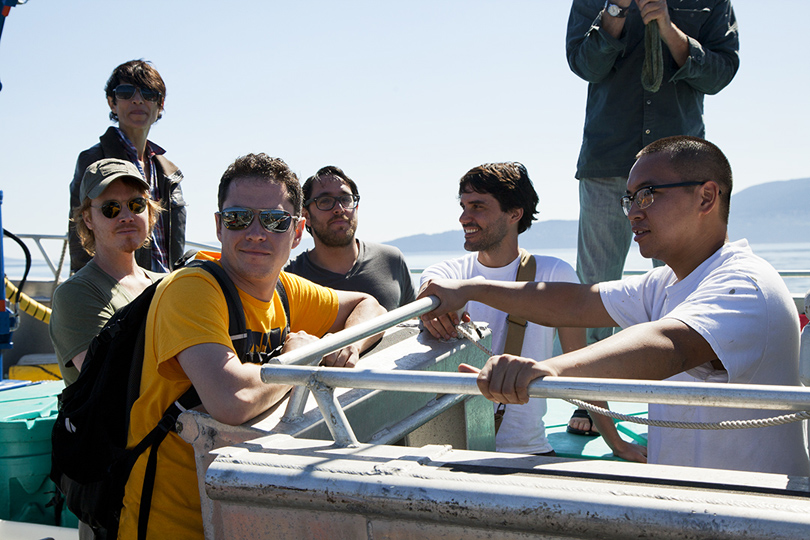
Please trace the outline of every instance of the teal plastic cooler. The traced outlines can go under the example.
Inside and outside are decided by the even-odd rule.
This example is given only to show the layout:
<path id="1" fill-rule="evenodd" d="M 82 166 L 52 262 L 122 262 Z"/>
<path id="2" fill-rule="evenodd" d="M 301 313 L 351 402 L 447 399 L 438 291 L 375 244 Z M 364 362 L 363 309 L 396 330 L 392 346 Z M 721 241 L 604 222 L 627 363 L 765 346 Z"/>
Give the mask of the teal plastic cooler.
<path id="1" fill-rule="evenodd" d="M 62 381 L 36 383 L 28 386 L 0 391 L 0 519 L 52 525 L 77 526 L 77 519 L 65 509 L 57 516 L 57 508 L 47 506 L 53 497 L 56 487 L 49 478 L 51 459 L 51 432 L 57 413 L 57 396 L 65 388 Z"/>

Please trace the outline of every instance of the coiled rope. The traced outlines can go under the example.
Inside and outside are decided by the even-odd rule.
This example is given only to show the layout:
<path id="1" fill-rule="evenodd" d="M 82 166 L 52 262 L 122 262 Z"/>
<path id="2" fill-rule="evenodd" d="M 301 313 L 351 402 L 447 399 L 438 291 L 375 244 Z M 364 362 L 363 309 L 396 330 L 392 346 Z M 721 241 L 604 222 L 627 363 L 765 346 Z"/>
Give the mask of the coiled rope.
<path id="1" fill-rule="evenodd" d="M 653 21 L 645 26 L 645 55 L 642 68 L 641 81 L 644 90 L 655 93 L 659 90 L 663 79 L 663 56 L 662 47 L 659 30 L 657 22 Z"/>
<path id="2" fill-rule="evenodd" d="M 619 413 L 606 409 L 575 399 L 564 399 L 568 402 L 580 408 L 615 419 L 649 426 L 686 429 L 721 430 L 754 428 L 775 426 L 810 419 L 810 411 L 802 411 L 763 419 L 735 420 L 723 421 L 715 423 L 693 422 L 678 422 L 662 420 L 653 420 Z M 472 322 L 459 324 L 456 328 L 458 332 L 472 343 L 489 357 L 493 356 L 493 352 L 480 344 L 477 330 Z"/>

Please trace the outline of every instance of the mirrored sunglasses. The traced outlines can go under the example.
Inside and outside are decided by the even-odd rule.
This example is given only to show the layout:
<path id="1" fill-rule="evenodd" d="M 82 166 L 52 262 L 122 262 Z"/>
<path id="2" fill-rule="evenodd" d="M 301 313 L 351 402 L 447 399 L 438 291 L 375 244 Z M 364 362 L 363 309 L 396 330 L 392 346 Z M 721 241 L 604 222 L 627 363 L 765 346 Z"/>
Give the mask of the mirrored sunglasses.
<path id="1" fill-rule="evenodd" d="M 296 223 L 298 218 L 293 216 L 288 212 L 276 209 L 270 210 L 256 210 L 240 207 L 231 207 L 223 210 L 217 213 L 220 217 L 224 226 L 230 230 L 243 230 L 250 226 L 253 221 L 255 216 L 258 215 L 260 223 L 265 230 L 269 232 L 280 233 L 286 232 L 295 219 Z"/>
<path id="2" fill-rule="evenodd" d="M 100 209 L 102 215 L 109 219 L 114 219 L 119 215 L 122 209 L 122 205 L 120 202 L 113 200 L 103 202 L 100 206 L 94 207 Z M 136 197 L 125 203 L 133 214 L 141 214 L 147 209 L 147 199 L 143 197 Z"/>
<path id="3" fill-rule="evenodd" d="M 130 84 L 121 84 L 114 89 L 114 93 L 117 99 L 121 99 L 126 100 L 132 98 L 134 95 L 137 89 L 144 101 L 157 102 L 161 99 L 161 93 L 151 89 L 138 87 Z"/>

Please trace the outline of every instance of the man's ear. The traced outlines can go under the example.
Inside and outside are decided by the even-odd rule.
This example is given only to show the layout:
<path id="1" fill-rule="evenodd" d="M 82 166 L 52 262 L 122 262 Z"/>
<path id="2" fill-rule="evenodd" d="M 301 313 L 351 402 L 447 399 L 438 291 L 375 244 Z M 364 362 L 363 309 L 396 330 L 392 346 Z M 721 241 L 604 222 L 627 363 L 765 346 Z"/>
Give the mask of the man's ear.
<path id="1" fill-rule="evenodd" d="M 522 218 L 524 211 L 522 208 L 514 208 L 509 211 L 509 217 L 511 222 L 514 223 L 518 223 Z"/>
<path id="2" fill-rule="evenodd" d="M 91 214 L 89 210 L 86 210 L 82 212 L 82 219 L 85 225 L 89 230 L 93 230 L 93 227 Z"/>
<path id="3" fill-rule="evenodd" d="M 302 239 L 303 233 L 306 223 L 306 217 L 301 216 L 296 223 L 294 237 L 292 242 L 291 249 L 295 249 L 300 243 Z"/>
<path id="4" fill-rule="evenodd" d="M 713 181 L 709 181 L 698 187 L 698 190 L 700 198 L 700 211 L 707 214 L 719 207 L 720 199 L 720 185 Z"/>
<path id="5" fill-rule="evenodd" d="M 302 210 L 302 217 L 305 221 L 310 219 L 309 218 L 310 216 L 307 207 L 303 207 Z M 308 233 L 312 234 L 312 231 L 310 226 L 309 225 L 305 225 L 305 229 Z"/>
<path id="6" fill-rule="evenodd" d="M 221 217 L 218 212 L 217 214 L 215 211 L 214 216 L 215 222 L 215 226 L 217 238 L 220 242 L 222 242 L 221 233 Z"/>

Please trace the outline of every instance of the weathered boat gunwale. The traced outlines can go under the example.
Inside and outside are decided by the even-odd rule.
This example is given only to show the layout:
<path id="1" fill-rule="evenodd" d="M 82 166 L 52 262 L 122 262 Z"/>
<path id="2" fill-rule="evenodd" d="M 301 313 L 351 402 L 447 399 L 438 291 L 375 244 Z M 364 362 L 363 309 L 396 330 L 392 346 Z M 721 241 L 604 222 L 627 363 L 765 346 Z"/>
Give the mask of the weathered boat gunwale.
<path id="1" fill-rule="evenodd" d="M 246 538 L 275 523 L 274 538 L 309 537 L 323 518 L 332 520 L 333 538 L 389 538 L 378 527 L 398 538 L 413 538 L 416 531 L 428 538 L 641 538 L 686 539 L 764 538 L 791 539 L 806 537 L 810 527 L 810 502 L 807 479 L 776 475 L 598 461 L 589 461 L 457 450 L 442 446 L 409 448 L 365 444 L 349 451 L 316 441 L 273 436 L 249 444 L 219 449 L 205 479 L 206 492 L 216 503 L 220 529 L 214 538 Z M 751 493 L 745 486 L 759 486 L 765 493 Z M 481 467 L 489 473 L 469 473 L 469 467 Z M 512 474 L 515 469 L 526 470 L 529 474 Z"/>

